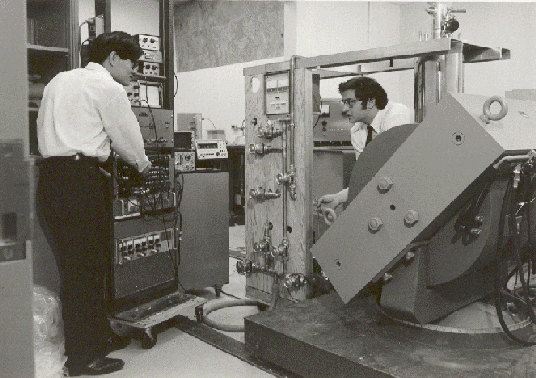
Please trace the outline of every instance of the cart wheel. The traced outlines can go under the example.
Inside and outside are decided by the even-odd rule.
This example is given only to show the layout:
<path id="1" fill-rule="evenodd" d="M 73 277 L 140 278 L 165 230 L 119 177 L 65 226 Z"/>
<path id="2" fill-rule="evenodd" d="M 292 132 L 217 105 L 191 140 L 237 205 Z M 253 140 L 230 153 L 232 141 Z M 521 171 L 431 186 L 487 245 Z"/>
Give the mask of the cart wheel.
<path id="1" fill-rule="evenodd" d="M 142 335 L 141 343 L 141 347 L 144 349 L 149 349 L 153 348 L 156 344 L 157 340 L 157 336 L 152 334 L 151 330 L 147 329 Z"/>

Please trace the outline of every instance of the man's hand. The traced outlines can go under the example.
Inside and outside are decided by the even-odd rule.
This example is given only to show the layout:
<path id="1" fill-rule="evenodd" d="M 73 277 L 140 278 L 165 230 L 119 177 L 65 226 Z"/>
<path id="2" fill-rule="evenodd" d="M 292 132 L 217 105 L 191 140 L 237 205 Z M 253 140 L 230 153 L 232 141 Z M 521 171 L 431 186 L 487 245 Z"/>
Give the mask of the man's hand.
<path id="1" fill-rule="evenodd" d="M 321 209 L 322 213 L 324 217 L 324 220 L 327 225 L 331 225 L 335 220 L 337 217 L 335 210 L 328 207 L 326 207 Z"/>
<path id="2" fill-rule="evenodd" d="M 131 180 L 135 186 L 136 186 L 140 187 L 145 185 L 146 179 L 148 175 L 151 168 L 151 162 L 149 162 L 147 166 L 141 172 L 136 168 L 132 166 L 128 166 L 131 170 L 132 175 L 131 176 Z"/>
<path id="3" fill-rule="evenodd" d="M 148 165 L 146 166 L 144 170 L 140 172 L 140 175 L 144 178 L 146 178 L 152 166 L 152 163 L 149 161 Z"/>
<path id="4" fill-rule="evenodd" d="M 333 223 L 337 216 L 335 210 L 340 204 L 339 200 L 336 194 L 328 194 L 321 197 L 318 202 L 318 206 L 320 211 L 324 218 L 325 223 L 329 225 Z"/>
<path id="5" fill-rule="evenodd" d="M 337 216 L 335 211 L 342 203 L 346 202 L 348 193 L 348 189 L 344 189 L 339 192 L 334 194 L 328 194 L 321 197 L 318 201 L 319 206 L 324 218 L 325 223 L 329 225 L 333 223 Z"/>

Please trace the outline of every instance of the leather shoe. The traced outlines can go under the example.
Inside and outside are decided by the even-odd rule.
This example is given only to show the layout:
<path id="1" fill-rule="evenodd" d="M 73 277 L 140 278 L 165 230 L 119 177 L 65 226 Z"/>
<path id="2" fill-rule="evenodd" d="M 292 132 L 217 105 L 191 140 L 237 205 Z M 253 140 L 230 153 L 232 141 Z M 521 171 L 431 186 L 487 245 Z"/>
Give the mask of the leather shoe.
<path id="1" fill-rule="evenodd" d="M 99 375 L 108 374 L 122 369 L 124 365 L 124 361 L 120 359 L 104 357 L 101 357 L 94 360 L 88 364 L 84 366 L 72 366 L 68 368 L 69 377 L 84 375 L 95 376 Z"/>

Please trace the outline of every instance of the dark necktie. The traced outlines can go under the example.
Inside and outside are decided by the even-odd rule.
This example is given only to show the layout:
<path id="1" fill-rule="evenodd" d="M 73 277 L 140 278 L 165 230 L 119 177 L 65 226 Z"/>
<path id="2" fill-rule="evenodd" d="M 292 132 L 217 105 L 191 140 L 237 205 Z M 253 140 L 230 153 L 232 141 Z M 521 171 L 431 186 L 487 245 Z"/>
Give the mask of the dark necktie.
<path id="1" fill-rule="evenodd" d="M 365 145 L 366 146 L 372 141 L 373 137 L 373 130 L 374 130 L 372 126 L 368 125 L 367 128 L 368 133 L 367 134 L 367 139 Z"/>

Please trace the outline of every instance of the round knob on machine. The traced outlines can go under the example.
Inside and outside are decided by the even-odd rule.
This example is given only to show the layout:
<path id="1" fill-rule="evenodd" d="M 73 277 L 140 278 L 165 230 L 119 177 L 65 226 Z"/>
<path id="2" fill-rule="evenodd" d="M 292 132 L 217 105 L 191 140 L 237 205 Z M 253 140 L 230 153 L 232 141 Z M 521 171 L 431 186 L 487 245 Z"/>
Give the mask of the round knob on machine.
<path id="1" fill-rule="evenodd" d="M 406 214 L 404 218 L 404 222 L 408 225 L 412 225 L 418 222 L 419 218 L 419 215 L 417 211 L 413 210 L 409 210 Z"/>
<path id="2" fill-rule="evenodd" d="M 374 218 L 370 219 L 368 226 L 371 231 L 379 231 L 383 224 L 382 220 L 378 217 L 372 217 Z"/>

